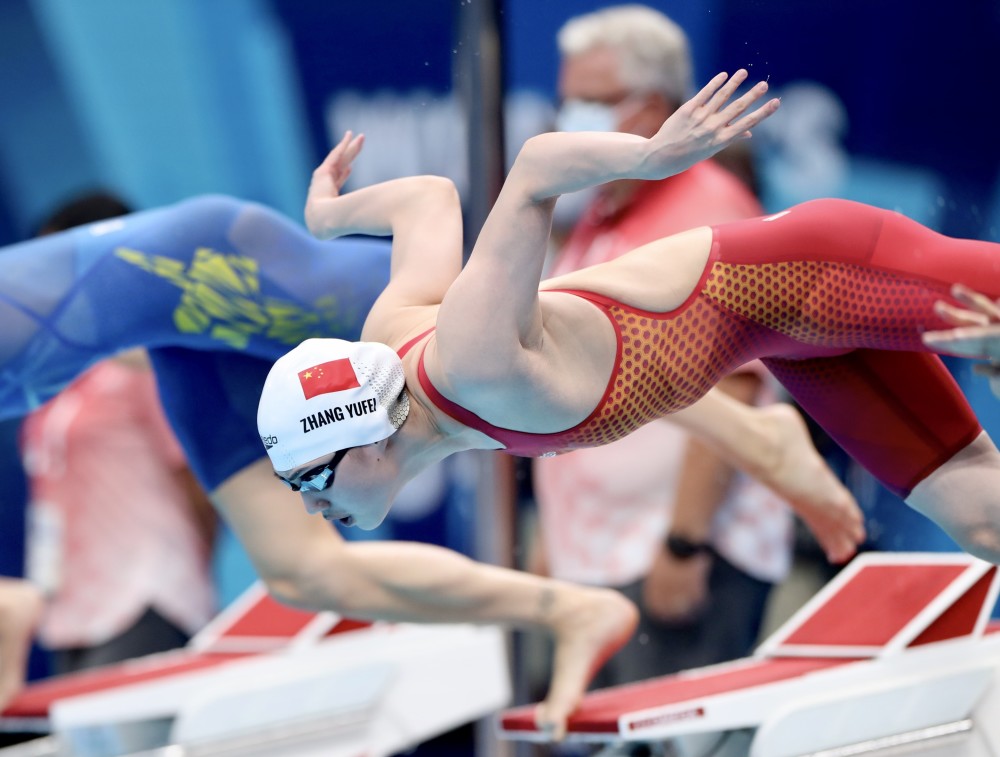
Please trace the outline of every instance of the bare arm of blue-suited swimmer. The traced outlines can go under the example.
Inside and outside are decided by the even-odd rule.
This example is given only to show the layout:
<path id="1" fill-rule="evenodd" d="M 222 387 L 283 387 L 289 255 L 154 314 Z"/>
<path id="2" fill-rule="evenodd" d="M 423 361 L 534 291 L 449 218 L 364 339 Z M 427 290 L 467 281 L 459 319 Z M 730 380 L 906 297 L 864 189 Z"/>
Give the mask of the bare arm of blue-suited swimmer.
<path id="1" fill-rule="evenodd" d="M 52 396 L 91 363 L 129 347 L 181 346 L 204 350 L 232 351 L 272 360 L 306 337 L 329 333 L 354 334 L 388 279 L 390 246 L 382 240 L 348 239 L 321 243 L 298 224 L 263 206 L 223 196 L 203 196 L 155 210 L 140 212 L 31 240 L 0 249 L 0 417 L 17 417 Z"/>
<path id="2" fill-rule="evenodd" d="M 993 394 L 1000 399 L 1000 302 L 961 285 L 955 285 L 952 289 L 952 295 L 965 307 L 957 307 L 943 301 L 937 303 L 936 311 L 946 321 L 953 325 L 951 329 L 927 332 L 922 337 L 927 346 L 947 353 L 986 360 L 975 366 L 976 372 L 988 378 Z"/>

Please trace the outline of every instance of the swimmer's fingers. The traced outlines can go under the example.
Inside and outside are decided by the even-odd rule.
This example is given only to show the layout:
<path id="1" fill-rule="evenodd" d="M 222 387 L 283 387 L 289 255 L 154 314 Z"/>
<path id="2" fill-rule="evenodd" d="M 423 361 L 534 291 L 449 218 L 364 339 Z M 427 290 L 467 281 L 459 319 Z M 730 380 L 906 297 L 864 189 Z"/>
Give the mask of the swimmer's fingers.
<path id="1" fill-rule="evenodd" d="M 356 136 L 348 130 L 337 145 L 331 150 L 323 161 L 313 172 L 307 194 L 304 213 L 307 228 L 317 238 L 329 238 L 328 220 L 330 203 L 339 197 L 343 187 L 351 173 L 351 165 L 364 145 L 364 136 L 360 134 Z"/>
<path id="2" fill-rule="evenodd" d="M 954 285 L 951 294 L 956 300 L 967 307 L 959 307 L 944 301 L 937 301 L 934 306 L 934 313 L 943 320 L 957 328 L 926 332 L 923 336 L 924 343 L 933 349 L 962 356 L 1000 360 L 1000 306 L 987 296 L 961 285 Z"/>
<path id="3" fill-rule="evenodd" d="M 364 144 L 364 134 L 354 135 L 351 131 L 347 131 L 342 139 L 329 153 L 316 172 L 323 174 L 333 182 L 331 189 L 338 193 L 349 178 L 351 171 L 351 165 L 361 150 Z"/>
<path id="4" fill-rule="evenodd" d="M 746 79 L 749 73 L 744 69 L 739 69 L 721 86 L 716 90 L 704 107 L 707 112 L 711 114 L 718 113 L 726 104 L 735 93 L 739 87 Z"/>
<path id="5" fill-rule="evenodd" d="M 718 75 L 688 103 L 693 119 L 713 122 L 721 140 L 727 142 L 739 137 L 749 137 L 751 131 L 755 126 L 778 110 L 781 102 L 775 97 L 744 117 L 740 118 L 751 106 L 762 98 L 768 90 L 767 82 L 760 82 L 735 101 L 729 102 L 740 86 L 746 81 L 748 74 L 745 69 L 740 69 L 730 77 L 723 73 Z"/>
<path id="6" fill-rule="evenodd" d="M 364 144 L 364 134 L 353 135 L 349 130 L 345 135 L 341 142 L 344 146 L 343 162 L 349 165 L 352 163 L 360 152 Z"/>
<path id="7" fill-rule="evenodd" d="M 668 117 L 657 133 L 650 138 L 642 173 L 635 175 L 639 178 L 658 179 L 678 173 L 700 161 L 709 158 L 736 140 L 750 136 L 750 129 L 777 110 L 779 103 L 775 98 L 752 113 L 739 117 L 768 90 L 766 83 L 762 83 L 729 105 L 723 105 L 746 78 L 746 72 L 741 70 L 730 79 L 724 74 L 719 74 L 697 95 Z"/>
<path id="8" fill-rule="evenodd" d="M 750 107 L 761 99 L 768 91 L 768 83 L 763 81 L 757 83 L 752 89 L 726 107 L 719 115 L 728 126 L 722 136 L 730 139 L 740 136 L 749 137 L 753 128 L 777 111 L 780 106 L 780 100 L 774 97 L 746 115 L 743 115 Z"/>
<path id="9" fill-rule="evenodd" d="M 950 293 L 956 300 L 967 306 L 973 311 L 984 316 L 991 322 L 1000 322 L 1000 304 L 987 296 L 961 284 L 954 284 Z"/>
<path id="10" fill-rule="evenodd" d="M 934 350 L 960 356 L 996 360 L 1000 360 L 1000 324 L 962 326 L 952 329 L 925 332 L 922 336 L 924 344 Z"/>
<path id="11" fill-rule="evenodd" d="M 985 326 L 989 324 L 990 320 L 988 316 L 981 312 L 958 307 L 945 301 L 937 301 L 934 305 L 934 311 L 937 316 L 947 323 L 953 326 Z"/>
<path id="12" fill-rule="evenodd" d="M 714 77 L 696 94 L 685 103 L 679 110 L 694 110 L 698 108 L 707 107 L 709 103 L 715 95 L 729 78 L 728 72 L 721 72 Z"/>

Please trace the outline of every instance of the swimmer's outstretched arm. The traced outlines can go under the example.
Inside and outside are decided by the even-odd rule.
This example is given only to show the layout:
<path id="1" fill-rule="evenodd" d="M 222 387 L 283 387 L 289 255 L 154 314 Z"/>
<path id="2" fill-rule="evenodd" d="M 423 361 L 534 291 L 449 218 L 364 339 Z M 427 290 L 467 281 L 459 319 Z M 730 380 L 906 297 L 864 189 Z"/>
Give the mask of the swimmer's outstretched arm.
<path id="1" fill-rule="evenodd" d="M 721 72 L 665 121 L 656 134 L 649 138 L 614 132 L 551 132 L 534 137 L 525 144 L 507 182 L 514 190 L 533 203 L 617 179 L 659 180 L 680 173 L 695 164 L 712 156 L 733 142 L 750 136 L 750 130 L 778 109 L 779 101 L 773 98 L 751 113 L 745 112 L 767 92 L 767 82 L 760 82 L 740 98 L 729 101 L 747 77 L 746 70 L 739 70 L 731 77 Z"/>
<path id="2" fill-rule="evenodd" d="M 478 367 L 485 373 L 491 370 L 519 372 L 528 377 L 532 372 L 529 353 L 543 341 L 543 327 L 538 292 L 556 196 L 621 178 L 658 179 L 673 175 L 710 156 L 735 141 L 749 136 L 749 130 L 778 109 L 778 100 L 772 99 L 748 115 L 746 111 L 764 95 L 768 87 L 763 81 L 740 98 L 728 102 L 748 75 L 742 69 L 730 78 L 721 73 L 666 121 L 657 134 L 648 139 L 623 133 L 553 132 L 530 138 L 519 153 L 471 254 L 468 264 L 446 294 L 438 320 L 438 359 L 460 365 L 470 354 L 490 361 Z M 489 350 L 483 350 L 484 332 L 489 329 Z"/>
<path id="3" fill-rule="evenodd" d="M 272 593 L 284 602 L 307 608 L 333 610 L 353 618 L 435 623 L 468 622 L 540 629 L 551 633 L 557 645 L 551 688 L 538 719 L 554 726 L 556 736 L 561 735 L 567 717 L 578 704 L 596 667 L 630 638 L 637 619 L 635 607 L 617 592 L 569 584 L 475 562 L 444 548 L 423 544 L 396 542 L 345 542 L 324 520 L 306 514 L 297 495 L 274 484 L 271 464 L 264 459 L 238 472 L 212 493 L 213 499 L 249 553 L 258 572 Z"/>
<path id="4" fill-rule="evenodd" d="M 393 237 L 390 282 L 370 313 L 362 338 L 394 343 L 393 327 L 398 328 L 394 316 L 404 307 L 439 304 L 462 268 L 463 236 L 461 206 L 457 191 L 450 180 L 436 176 L 415 176 L 388 181 L 346 193 L 341 191 L 351 171 L 351 165 L 363 148 L 365 136 L 348 132 L 313 173 L 305 207 L 305 221 L 310 232 L 319 239 L 329 239 L 348 234 L 362 234 Z"/>

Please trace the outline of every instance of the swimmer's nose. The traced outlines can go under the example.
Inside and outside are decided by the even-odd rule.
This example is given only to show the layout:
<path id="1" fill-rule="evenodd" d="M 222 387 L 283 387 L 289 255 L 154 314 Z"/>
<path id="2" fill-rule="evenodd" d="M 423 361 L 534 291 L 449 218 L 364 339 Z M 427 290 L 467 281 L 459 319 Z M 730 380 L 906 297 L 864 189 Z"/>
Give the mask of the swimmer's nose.
<path id="1" fill-rule="evenodd" d="M 323 500 L 309 498 L 304 496 L 303 499 L 307 512 L 311 515 L 321 513 L 329 508 L 329 503 Z"/>

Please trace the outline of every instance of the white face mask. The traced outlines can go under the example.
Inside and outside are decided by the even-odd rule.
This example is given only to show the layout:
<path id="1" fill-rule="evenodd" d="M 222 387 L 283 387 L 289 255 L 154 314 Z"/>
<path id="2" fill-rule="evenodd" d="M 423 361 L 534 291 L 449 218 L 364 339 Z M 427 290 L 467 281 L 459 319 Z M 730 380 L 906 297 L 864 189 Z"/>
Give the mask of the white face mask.
<path id="1" fill-rule="evenodd" d="M 558 131 L 571 132 L 591 131 L 600 132 L 611 132 L 616 131 L 619 123 L 618 110 L 617 106 L 590 101 L 575 99 L 565 100 L 561 106 L 556 117 L 555 126 Z"/>

